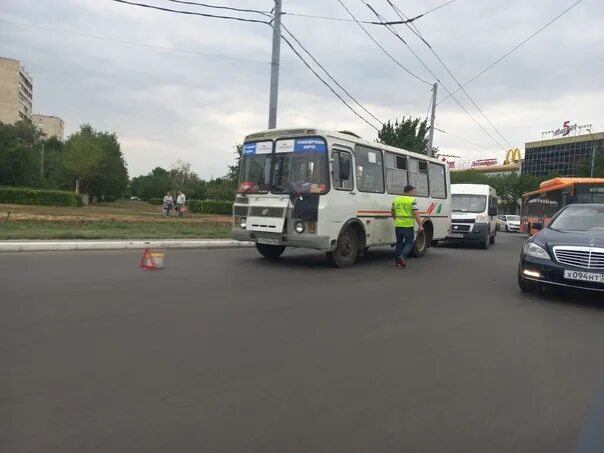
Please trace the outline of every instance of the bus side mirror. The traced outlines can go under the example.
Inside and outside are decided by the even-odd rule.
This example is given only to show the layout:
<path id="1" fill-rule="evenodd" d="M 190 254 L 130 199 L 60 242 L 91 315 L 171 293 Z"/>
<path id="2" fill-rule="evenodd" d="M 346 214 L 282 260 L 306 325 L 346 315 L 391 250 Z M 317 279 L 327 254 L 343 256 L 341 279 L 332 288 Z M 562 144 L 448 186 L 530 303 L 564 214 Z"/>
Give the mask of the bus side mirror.
<path id="1" fill-rule="evenodd" d="M 490 206 L 488 210 L 488 215 L 491 216 L 497 216 L 498 213 L 497 208 L 496 206 Z"/>
<path id="2" fill-rule="evenodd" d="M 338 159 L 339 169 L 339 180 L 346 180 L 350 179 L 351 171 L 351 160 L 349 155 L 344 154 L 340 154 Z"/>

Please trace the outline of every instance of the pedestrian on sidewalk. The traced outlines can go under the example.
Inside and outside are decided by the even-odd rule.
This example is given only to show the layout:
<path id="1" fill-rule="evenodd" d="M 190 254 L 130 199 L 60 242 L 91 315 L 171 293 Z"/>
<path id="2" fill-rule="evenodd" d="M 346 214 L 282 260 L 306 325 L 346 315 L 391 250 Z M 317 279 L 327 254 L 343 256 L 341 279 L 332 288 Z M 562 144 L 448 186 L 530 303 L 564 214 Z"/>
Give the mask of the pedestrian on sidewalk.
<path id="1" fill-rule="evenodd" d="M 164 215 L 169 216 L 170 216 L 170 212 L 173 208 L 173 198 L 170 192 L 167 192 L 163 199 L 163 203 Z"/>
<path id="2" fill-rule="evenodd" d="M 394 220 L 396 241 L 395 254 L 395 266 L 406 267 L 406 259 L 410 254 L 413 247 L 415 237 L 414 230 L 414 220 L 419 224 L 418 234 L 423 230 L 416 200 L 413 195 L 415 188 L 410 185 L 406 185 L 403 190 L 404 194 L 396 197 L 392 204 L 392 213 Z"/>
<path id="3" fill-rule="evenodd" d="M 186 206 L 186 198 L 184 194 L 180 191 L 178 191 L 177 194 L 176 207 L 178 214 L 178 216 L 182 218 L 186 209 L 185 204 Z"/>

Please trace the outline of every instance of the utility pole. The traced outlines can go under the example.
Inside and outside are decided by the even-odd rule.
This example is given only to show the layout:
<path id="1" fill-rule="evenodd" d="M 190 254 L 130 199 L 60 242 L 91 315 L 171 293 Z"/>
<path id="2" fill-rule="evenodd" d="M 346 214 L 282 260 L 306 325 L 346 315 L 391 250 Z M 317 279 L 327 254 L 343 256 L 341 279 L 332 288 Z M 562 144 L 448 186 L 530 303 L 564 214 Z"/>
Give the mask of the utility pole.
<path id="1" fill-rule="evenodd" d="M 277 119 L 278 93 L 279 83 L 280 48 L 281 38 L 281 24 L 282 0 L 274 0 L 275 2 L 273 22 L 273 39 L 272 48 L 271 71 L 270 88 L 269 111 L 269 120 L 268 129 L 276 129 Z"/>
<path id="2" fill-rule="evenodd" d="M 434 129 L 435 129 L 435 114 L 437 94 L 437 83 L 434 83 L 432 91 L 432 99 L 431 116 L 428 141 L 427 154 L 428 157 L 432 157 Z"/>
<path id="3" fill-rule="evenodd" d="M 593 178 L 594 178 L 595 159 L 596 155 L 596 143 L 592 135 L 592 145 L 591 162 L 591 166 L 590 177 Z"/>

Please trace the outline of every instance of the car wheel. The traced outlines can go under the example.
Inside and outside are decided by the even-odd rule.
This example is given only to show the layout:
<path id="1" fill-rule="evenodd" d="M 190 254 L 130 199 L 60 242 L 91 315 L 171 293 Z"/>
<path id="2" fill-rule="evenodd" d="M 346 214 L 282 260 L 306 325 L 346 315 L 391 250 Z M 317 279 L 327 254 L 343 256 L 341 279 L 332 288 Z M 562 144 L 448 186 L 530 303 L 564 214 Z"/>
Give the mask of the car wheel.
<path id="1" fill-rule="evenodd" d="M 412 255 L 417 258 L 424 256 L 426 252 L 427 247 L 427 243 L 426 239 L 425 230 L 421 230 L 423 231 L 418 232 L 414 242 L 414 245 L 412 251 Z"/>
<path id="2" fill-rule="evenodd" d="M 256 247 L 259 253 L 266 258 L 270 260 L 275 260 L 280 257 L 283 253 L 286 247 L 284 246 L 261 244 L 256 243 Z"/>
<path id="3" fill-rule="evenodd" d="M 358 246 L 359 240 L 355 231 L 351 228 L 348 228 L 339 234 L 338 240 L 336 249 L 332 252 L 327 252 L 327 258 L 331 265 L 339 268 L 351 266 L 356 261 L 358 254 Z"/>

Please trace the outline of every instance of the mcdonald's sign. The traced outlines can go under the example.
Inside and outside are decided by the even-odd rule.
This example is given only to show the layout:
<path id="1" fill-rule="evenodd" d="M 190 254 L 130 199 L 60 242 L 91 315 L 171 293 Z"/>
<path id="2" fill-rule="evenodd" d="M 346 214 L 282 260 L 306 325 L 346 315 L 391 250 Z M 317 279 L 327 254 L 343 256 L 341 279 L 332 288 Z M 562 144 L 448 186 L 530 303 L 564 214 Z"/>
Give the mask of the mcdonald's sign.
<path id="1" fill-rule="evenodd" d="M 519 163 L 522 159 L 520 150 L 517 148 L 512 148 L 514 149 L 509 149 L 507 152 L 505 162 L 504 160 L 504 165 L 507 165 L 513 163 Z"/>

